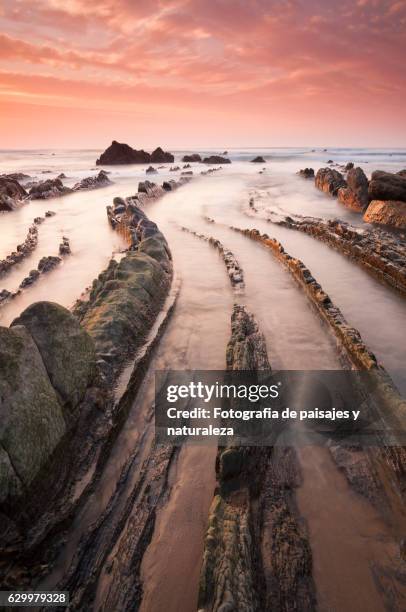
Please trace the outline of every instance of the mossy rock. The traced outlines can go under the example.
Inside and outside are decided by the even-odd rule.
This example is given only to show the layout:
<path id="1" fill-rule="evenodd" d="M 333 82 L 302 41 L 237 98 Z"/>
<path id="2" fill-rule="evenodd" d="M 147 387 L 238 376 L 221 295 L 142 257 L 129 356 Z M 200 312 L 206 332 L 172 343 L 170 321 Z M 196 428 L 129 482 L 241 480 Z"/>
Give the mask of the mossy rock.
<path id="1" fill-rule="evenodd" d="M 71 409 L 75 408 L 82 399 L 95 374 L 96 368 L 96 362 L 94 342 L 89 335 L 80 325 L 77 319 L 65 308 L 57 304 L 43 301 L 35 303 L 30 306 L 12 323 L 12 327 L 16 325 L 23 325 L 30 333 L 38 348 L 52 384 L 59 394 L 63 403 Z"/>
<path id="2" fill-rule="evenodd" d="M 47 462 L 66 431 L 66 427 L 61 405 L 53 388 L 39 351 L 33 339 L 25 327 L 16 326 L 12 328 L 0 327 L 0 447 L 2 451 L 0 474 L 0 487 L 3 497 L 18 493 L 21 486 L 28 487 L 41 468 Z"/>

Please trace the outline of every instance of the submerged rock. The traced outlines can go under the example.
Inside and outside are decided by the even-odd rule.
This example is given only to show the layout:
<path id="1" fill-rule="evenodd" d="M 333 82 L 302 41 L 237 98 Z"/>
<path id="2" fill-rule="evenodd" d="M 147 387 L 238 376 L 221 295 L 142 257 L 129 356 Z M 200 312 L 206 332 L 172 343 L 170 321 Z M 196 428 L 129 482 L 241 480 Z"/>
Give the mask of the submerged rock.
<path id="1" fill-rule="evenodd" d="M 158 173 L 157 169 L 153 168 L 155 167 L 150 166 L 146 169 L 146 173 L 149 174 L 156 174 Z"/>
<path id="2" fill-rule="evenodd" d="M 230 159 L 226 158 L 222 156 L 214 155 L 207 157 L 203 159 L 203 163 L 210 164 L 229 164 L 231 163 Z"/>
<path id="3" fill-rule="evenodd" d="M 400 229 L 406 229 L 406 201 L 380 200 L 372 200 L 366 210 L 363 218 L 365 222 L 382 224 L 394 227 Z"/>
<path id="4" fill-rule="evenodd" d="M 314 169 L 312 168 L 307 168 L 307 167 L 303 169 L 300 169 L 298 173 L 299 175 L 300 176 L 307 179 L 308 178 L 313 178 L 314 180 Z"/>
<path id="5" fill-rule="evenodd" d="M 266 161 L 262 156 L 258 156 L 251 160 L 251 163 L 266 163 Z"/>
<path id="6" fill-rule="evenodd" d="M 202 162 L 202 159 L 200 155 L 201 154 L 194 154 L 184 155 L 182 158 L 182 162 Z"/>
<path id="7" fill-rule="evenodd" d="M 46 199 L 56 197 L 67 194 L 72 192 L 73 190 L 63 185 L 62 181 L 58 178 L 54 178 L 34 184 L 29 191 L 29 197 L 32 199 Z"/>
<path id="8" fill-rule="evenodd" d="M 79 182 L 74 185 L 73 191 L 76 191 L 94 189 L 110 185 L 112 182 L 108 177 L 106 172 L 104 170 L 100 170 L 99 174 L 93 177 L 87 177 L 83 179 Z"/>
<path id="9" fill-rule="evenodd" d="M 55 256 L 44 256 L 40 261 L 38 265 L 38 270 L 42 273 L 48 272 L 55 268 L 57 265 L 61 263 L 61 259 L 59 257 Z"/>

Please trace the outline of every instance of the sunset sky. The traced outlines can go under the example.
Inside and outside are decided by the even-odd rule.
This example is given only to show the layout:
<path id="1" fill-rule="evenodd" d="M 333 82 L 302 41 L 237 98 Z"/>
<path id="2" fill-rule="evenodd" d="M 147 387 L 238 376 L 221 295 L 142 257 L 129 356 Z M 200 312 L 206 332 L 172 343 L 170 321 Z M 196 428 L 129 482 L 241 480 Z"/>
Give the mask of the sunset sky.
<path id="1" fill-rule="evenodd" d="M 65 147 L 105 148 L 114 138 L 137 147 L 163 146 L 168 148 L 254 146 L 406 146 L 406 0 L 121 0 L 0 0 L 0 148 Z"/>

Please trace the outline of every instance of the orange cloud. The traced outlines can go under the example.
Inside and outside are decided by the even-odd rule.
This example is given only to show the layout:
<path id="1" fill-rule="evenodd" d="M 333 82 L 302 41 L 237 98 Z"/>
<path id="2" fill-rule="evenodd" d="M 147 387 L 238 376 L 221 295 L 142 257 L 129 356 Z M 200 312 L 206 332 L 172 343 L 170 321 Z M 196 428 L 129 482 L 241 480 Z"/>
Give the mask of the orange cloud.
<path id="1" fill-rule="evenodd" d="M 404 103 L 406 88 L 404 69 L 406 10 L 403 0 L 342 0 L 339 11 L 334 0 L 220 0 L 216 3 L 199 0 L 101 0 L 89 10 L 89 4 L 83 0 L 5 0 L 0 17 L 0 103 L 3 146 L 23 146 L 27 139 L 40 145 L 47 127 L 39 124 L 46 115 L 59 118 L 66 112 L 82 127 L 89 119 L 89 111 L 105 118 L 105 131 L 87 126 L 85 138 L 99 146 L 118 135 L 124 117 L 132 122 L 129 129 L 148 138 L 148 130 L 136 122 L 147 119 L 151 131 L 159 124 L 163 145 L 168 137 L 181 146 L 192 128 L 196 144 L 210 133 L 210 123 L 216 126 L 215 136 L 220 139 L 231 138 L 237 144 L 256 144 L 259 138 L 272 140 L 271 144 L 330 142 L 334 139 L 340 144 L 372 142 L 403 145 L 406 134 Z M 9 123 L 30 109 L 31 126 L 27 135 L 27 118 L 22 129 Z M 75 136 L 61 125 L 56 143 L 71 142 Z M 193 123 L 185 134 L 185 118 Z M 76 142 L 82 146 L 82 135 L 77 133 Z M 53 131 L 47 137 L 52 144 Z"/>

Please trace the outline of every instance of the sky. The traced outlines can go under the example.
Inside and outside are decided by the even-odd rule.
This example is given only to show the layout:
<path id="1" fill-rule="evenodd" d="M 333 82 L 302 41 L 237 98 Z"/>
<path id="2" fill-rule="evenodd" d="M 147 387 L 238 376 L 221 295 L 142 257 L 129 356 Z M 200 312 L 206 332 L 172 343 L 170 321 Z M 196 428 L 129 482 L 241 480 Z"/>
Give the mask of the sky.
<path id="1" fill-rule="evenodd" d="M 134 148 L 177 148 L 261 146 L 345 146 L 406 147 L 406 0 L 219 0 L 5 0 L 0 0 L 0 148 L 104 148 L 114 139 L 131 144 Z"/>

